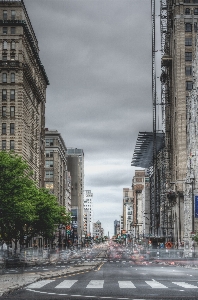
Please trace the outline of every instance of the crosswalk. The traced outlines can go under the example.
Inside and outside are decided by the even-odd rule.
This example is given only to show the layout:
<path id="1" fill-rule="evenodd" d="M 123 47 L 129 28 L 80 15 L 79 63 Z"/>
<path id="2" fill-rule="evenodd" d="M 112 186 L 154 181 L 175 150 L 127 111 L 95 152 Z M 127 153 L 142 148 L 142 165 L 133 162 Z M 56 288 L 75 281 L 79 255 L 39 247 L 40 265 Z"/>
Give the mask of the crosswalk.
<path id="1" fill-rule="evenodd" d="M 132 283 L 134 282 L 127 280 L 128 281 L 121 280 L 123 281 L 114 281 L 116 287 L 116 284 L 119 289 L 134 289 L 138 288 L 147 287 L 154 289 L 165 289 L 177 286 L 184 289 L 198 289 L 198 282 L 189 283 L 185 282 L 172 282 L 162 283 L 153 279 L 148 281 L 143 281 L 140 283 Z M 68 289 L 73 288 L 78 286 L 79 281 L 77 280 L 64 280 L 61 282 L 57 284 L 55 280 L 42 280 L 31 284 L 26 287 L 26 289 L 38 289 L 47 288 L 64 289 Z M 89 289 L 102 289 L 106 286 L 107 287 L 110 281 L 100 280 L 91 280 L 88 282 L 84 281 L 84 288 Z M 53 283 L 53 286 L 50 285 Z"/>

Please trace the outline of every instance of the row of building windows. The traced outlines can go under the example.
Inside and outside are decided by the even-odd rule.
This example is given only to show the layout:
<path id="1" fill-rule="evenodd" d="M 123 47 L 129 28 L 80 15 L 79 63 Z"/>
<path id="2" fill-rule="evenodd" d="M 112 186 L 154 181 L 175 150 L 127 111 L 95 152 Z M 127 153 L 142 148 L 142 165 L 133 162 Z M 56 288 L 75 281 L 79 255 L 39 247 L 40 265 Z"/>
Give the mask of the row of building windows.
<path id="1" fill-rule="evenodd" d="M 10 134 L 15 134 L 15 124 L 14 123 L 10 123 L 10 127 L 9 125 L 10 129 Z M 6 123 L 2 123 L 2 134 L 7 134 L 7 124 Z"/>
<path id="2" fill-rule="evenodd" d="M 16 34 L 16 27 L 4 27 L 3 26 L 2 31 L 4 35 L 9 33 L 12 34 Z"/>
<path id="3" fill-rule="evenodd" d="M 48 146 L 53 146 L 54 144 L 54 139 L 46 139 L 45 141 L 45 145 Z"/>
<path id="4" fill-rule="evenodd" d="M 8 58 L 7 54 L 2 54 L 2 59 L 3 61 L 7 61 L 8 59 Z M 15 54 L 10 54 L 10 60 L 13 61 L 15 60 Z"/>
<path id="5" fill-rule="evenodd" d="M 46 157 L 53 157 L 53 151 L 46 151 L 45 154 Z"/>
<path id="6" fill-rule="evenodd" d="M 8 97 L 9 97 L 8 94 L 10 94 L 10 100 L 15 100 L 15 90 L 13 89 L 10 90 L 4 89 L 2 91 L 2 99 L 3 101 L 7 101 Z"/>
<path id="7" fill-rule="evenodd" d="M 53 178 L 54 174 L 55 173 L 51 170 L 46 170 L 45 173 L 45 178 Z"/>
<path id="8" fill-rule="evenodd" d="M 7 150 L 7 141 L 6 140 L 2 140 L 2 150 Z M 14 150 L 15 146 L 14 140 L 10 140 L 10 145 L 9 149 L 12 150 Z"/>
<path id="9" fill-rule="evenodd" d="M 8 50 L 8 47 L 9 43 L 7 41 L 3 41 L 2 48 L 4 50 Z M 15 41 L 11 41 L 10 43 L 10 50 L 15 50 L 16 49 L 16 45 Z"/>
<path id="10" fill-rule="evenodd" d="M 45 167 L 47 168 L 55 166 L 54 165 L 54 161 L 52 160 L 46 160 L 45 163 Z"/>
<path id="11" fill-rule="evenodd" d="M 11 20 L 15 20 L 16 16 L 16 11 L 15 10 L 11 10 L 11 11 L 10 13 L 9 11 L 10 15 L 8 15 L 8 12 L 7 10 L 3 10 L 3 20 L 5 20 L 9 19 L 10 16 Z"/>
<path id="12" fill-rule="evenodd" d="M 192 10 L 190 8 L 186 8 L 185 11 L 185 15 L 190 15 Z M 194 11 L 194 15 L 198 15 L 198 8 L 195 8 Z"/>
<path id="13" fill-rule="evenodd" d="M 15 117 L 15 106 L 10 106 L 10 112 L 9 116 L 11 117 Z M 2 106 L 2 117 L 7 117 L 7 106 Z"/>
<path id="14" fill-rule="evenodd" d="M 7 83 L 8 78 L 8 74 L 6 73 L 2 73 L 2 83 Z M 10 76 L 10 83 L 15 83 L 15 73 L 11 73 Z"/>

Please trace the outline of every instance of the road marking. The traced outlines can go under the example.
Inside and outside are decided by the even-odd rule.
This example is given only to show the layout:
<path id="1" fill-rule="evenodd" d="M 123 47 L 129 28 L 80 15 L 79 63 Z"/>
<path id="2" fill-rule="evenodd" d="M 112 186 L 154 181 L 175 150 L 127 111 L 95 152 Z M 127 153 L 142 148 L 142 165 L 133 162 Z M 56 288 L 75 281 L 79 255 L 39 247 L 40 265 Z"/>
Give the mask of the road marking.
<path id="1" fill-rule="evenodd" d="M 71 288 L 73 284 L 77 282 L 79 280 L 64 280 L 64 281 L 57 285 L 55 288 Z"/>
<path id="2" fill-rule="evenodd" d="M 27 288 L 40 288 L 48 284 L 49 283 L 54 282 L 54 280 L 42 280 L 31 284 L 26 287 Z"/>
<path id="3" fill-rule="evenodd" d="M 164 285 L 158 282 L 153 279 L 151 280 L 153 281 L 144 281 L 153 288 L 169 288 Z"/>
<path id="4" fill-rule="evenodd" d="M 198 287 L 191 284 L 190 284 L 183 282 L 172 282 L 172 283 L 180 286 L 186 288 L 198 288 Z"/>
<path id="5" fill-rule="evenodd" d="M 130 281 L 118 281 L 119 287 L 122 288 L 136 288 L 134 284 Z"/>
<path id="6" fill-rule="evenodd" d="M 103 288 L 104 282 L 104 280 L 91 280 L 87 286 L 86 288 Z"/>

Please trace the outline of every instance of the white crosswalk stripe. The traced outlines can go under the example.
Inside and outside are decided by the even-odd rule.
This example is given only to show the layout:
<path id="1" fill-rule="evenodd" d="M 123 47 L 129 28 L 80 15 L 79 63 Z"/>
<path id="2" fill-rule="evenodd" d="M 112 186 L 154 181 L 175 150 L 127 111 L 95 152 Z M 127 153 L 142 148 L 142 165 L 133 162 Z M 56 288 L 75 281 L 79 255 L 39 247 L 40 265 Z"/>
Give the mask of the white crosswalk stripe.
<path id="1" fill-rule="evenodd" d="M 57 285 L 55 288 L 71 288 L 73 284 L 74 284 L 79 280 L 64 280 L 64 281 Z"/>
<path id="2" fill-rule="evenodd" d="M 26 287 L 27 288 L 41 288 L 48 284 L 49 283 L 54 282 L 54 280 L 42 280 L 31 284 Z"/>
<path id="3" fill-rule="evenodd" d="M 26 289 L 40 289 L 46 287 L 44 286 L 51 287 L 50 283 L 56 282 L 55 281 L 55 280 L 42 280 L 31 284 L 26 287 Z M 105 281 L 103 280 L 91 280 L 90 282 L 85 284 L 83 288 L 92 289 L 103 289 Z M 69 289 L 73 286 L 78 283 L 78 280 L 64 280 L 58 284 L 53 288 L 57 289 Z M 135 284 L 131 281 L 127 280 L 127 281 L 122 280 L 124 281 L 116 281 L 113 283 L 118 283 L 119 288 L 122 289 L 132 289 L 139 288 L 139 284 Z M 167 286 L 153 279 L 150 281 L 143 281 L 146 283 L 145 287 L 148 286 L 146 287 L 150 286 L 153 289 L 167 289 L 167 288 L 171 289 L 171 286 L 167 287 Z M 187 289 L 198 289 L 198 284 L 197 286 L 193 284 L 184 282 L 169 282 L 169 286 L 171 283 L 180 287 Z M 107 287 L 108 285 L 108 281 L 107 279 L 106 286 Z M 142 289 L 142 285 L 141 283 L 141 287 Z"/>
<path id="4" fill-rule="evenodd" d="M 118 281 L 119 287 L 122 288 L 136 288 L 134 284 L 130 281 Z"/>
<path id="5" fill-rule="evenodd" d="M 188 283 L 182 282 L 171 282 L 174 284 L 181 286 L 181 287 L 189 289 L 189 288 L 193 289 L 191 288 L 195 289 L 193 288 L 198 288 L 198 286 L 193 285 Z"/>
<path id="6" fill-rule="evenodd" d="M 104 282 L 104 280 L 91 280 L 87 286 L 86 288 L 92 288 L 90 289 L 95 288 L 103 288 Z"/>
<path id="7" fill-rule="evenodd" d="M 161 288 L 159 289 L 164 288 L 169 288 L 164 285 L 158 282 L 153 279 L 151 280 L 153 281 L 145 281 L 147 284 L 153 288 Z"/>

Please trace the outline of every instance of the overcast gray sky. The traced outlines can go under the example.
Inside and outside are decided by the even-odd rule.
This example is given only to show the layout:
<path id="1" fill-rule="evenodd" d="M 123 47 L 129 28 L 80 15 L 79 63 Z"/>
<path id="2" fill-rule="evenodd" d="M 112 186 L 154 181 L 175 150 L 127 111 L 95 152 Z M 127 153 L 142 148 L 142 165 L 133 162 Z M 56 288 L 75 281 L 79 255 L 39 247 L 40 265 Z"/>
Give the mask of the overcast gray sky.
<path id="1" fill-rule="evenodd" d="M 24 0 L 29 16 L 39 43 L 40 57 L 50 81 L 50 85 L 47 89 L 46 116 L 46 126 L 50 129 L 57 129 L 61 134 L 67 147 L 83 148 L 85 155 L 85 189 L 91 189 L 94 195 L 94 221 L 100 220 L 106 234 L 113 235 L 113 221 L 120 218 L 122 211 L 122 189 L 126 187 L 130 188 L 135 168 L 131 167 L 131 162 L 138 132 L 152 130 L 151 66 L 151 25 L 150 0 L 28 0 Z"/>

